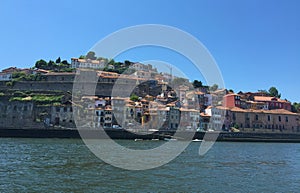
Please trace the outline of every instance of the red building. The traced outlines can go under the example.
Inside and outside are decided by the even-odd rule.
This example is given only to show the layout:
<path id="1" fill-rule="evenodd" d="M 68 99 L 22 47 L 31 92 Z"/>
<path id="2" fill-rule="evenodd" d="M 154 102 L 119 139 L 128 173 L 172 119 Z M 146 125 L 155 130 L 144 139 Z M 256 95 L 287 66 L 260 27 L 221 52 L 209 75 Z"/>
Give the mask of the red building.
<path id="1" fill-rule="evenodd" d="M 233 107 L 239 107 L 240 109 L 241 105 L 241 100 L 240 95 L 236 94 L 228 94 L 224 96 L 223 99 L 223 106 L 226 107 L 230 108 Z"/>
<path id="2" fill-rule="evenodd" d="M 290 111 L 291 111 L 291 103 L 289 101 L 280 99 L 275 97 L 261 96 L 255 96 L 254 99 L 254 101 L 259 102 L 265 102 L 263 103 L 267 104 L 269 110 L 276 109 L 284 109 Z"/>

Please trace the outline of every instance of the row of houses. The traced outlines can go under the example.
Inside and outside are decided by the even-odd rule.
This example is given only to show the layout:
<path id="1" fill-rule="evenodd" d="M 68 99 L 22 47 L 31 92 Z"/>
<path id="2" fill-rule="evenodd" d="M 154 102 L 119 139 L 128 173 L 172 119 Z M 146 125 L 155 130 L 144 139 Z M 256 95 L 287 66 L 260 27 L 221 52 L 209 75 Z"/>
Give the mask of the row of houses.
<path id="1" fill-rule="evenodd" d="M 262 110 L 247 109 L 243 109 L 236 107 L 230 108 L 220 106 L 216 107 L 210 107 L 206 109 L 205 113 L 201 113 L 200 128 L 207 130 L 211 129 L 218 130 L 224 130 L 228 131 L 233 127 L 243 131 L 259 131 L 272 132 L 276 131 L 283 132 L 300 132 L 300 115 L 289 111 L 284 109 Z"/>
<path id="2" fill-rule="evenodd" d="M 74 73 L 64 73 L 66 72 L 59 73 L 55 73 L 40 69 L 32 69 L 26 68 L 22 69 L 14 67 L 12 67 L 5 69 L 0 72 L 0 81 L 8 81 L 12 80 L 12 74 L 15 72 L 23 72 L 26 74 L 37 74 L 35 73 L 47 74 L 47 76 L 65 76 L 70 76 L 75 74 L 75 70 L 88 70 L 86 69 L 95 70 L 104 73 L 102 70 L 105 68 L 112 69 L 116 68 L 112 65 L 108 64 L 107 60 L 103 59 L 99 60 L 84 59 L 76 58 L 71 58 L 71 65 L 70 67 L 74 69 Z M 134 70 L 133 74 L 130 75 L 130 78 L 133 78 L 147 80 L 155 80 L 161 83 L 168 83 L 172 81 L 174 77 L 170 74 L 165 72 L 161 73 L 158 72 L 157 69 L 150 64 L 144 64 L 137 62 L 135 63 L 131 63 L 128 68 Z M 107 78 L 115 78 L 117 75 L 110 74 Z M 64 78 L 62 77 L 63 82 Z"/>
<path id="3" fill-rule="evenodd" d="M 147 96 L 143 98 L 140 97 L 137 101 L 133 101 L 128 98 L 116 97 L 108 97 L 86 96 L 82 97 L 80 101 L 67 102 L 60 105 L 38 106 L 33 101 L 19 101 L 9 102 L 1 101 L 0 106 L 1 111 L 0 120 L 2 126 L 9 127 L 13 126 L 20 127 L 33 127 L 39 124 L 48 127 L 54 126 L 67 127 L 75 127 L 75 119 L 79 120 L 77 123 L 96 128 L 117 128 L 122 127 L 126 129 L 169 129 L 194 130 L 198 129 L 207 130 L 218 130 L 229 131 L 233 127 L 243 131 L 283 132 L 300 132 L 300 115 L 289 111 L 285 109 L 244 109 L 237 107 L 213 106 L 209 106 L 202 111 L 200 110 L 201 105 L 192 105 L 192 101 L 189 97 L 185 103 L 173 98 L 172 94 L 167 94 L 162 97 Z M 197 98 L 199 93 L 195 92 L 193 98 Z"/>
<path id="4" fill-rule="evenodd" d="M 158 73 L 157 69 L 150 64 L 144 64 L 137 62 L 135 63 L 131 63 L 128 68 L 134 70 L 134 72 L 131 76 L 131 77 L 144 79 L 146 80 L 153 79 L 159 81 L 157 82 L 167 83 L 173 80 L 173 78 L 177 78 L 172 76 L 173 75 L 165 72 L 159 73 Z M 101 70 L 105 68 L 112 69 L 116 68 L 112 65 L 109 65 L 107 61 L 108 60 L 101 59 L 103 60 L 80 59 L 76 58 L 71 58 L 71 68 L 78 69 L 88 69 Z"/>
<path id="5" fill-rule="evenodd" d="M 88 110 L 87 117 L 89 117 L 90 125 L 97 127 L 103 126 L 105 128 L 117 127 L 142 129 L 170 129 L 193 130 L 201 129 L 202 130 L 216 130 L 229 131 L 234 127 L 240 130 L 245 131 L 283 132 L 300 132 L 300 115 L 284 109 L 278 109 L 266 110 L 262 109 L 258 110 L 254 109 L 242 109 L 237 107 L 211 106 L 208 107 L 202 112 L 195 108 L 189 108 L 187 104 L 183 104 L 176 101 L 165 104 L 161 103 L 159 99 L 148 96 L 150 97 L 142 99 L 138 101 L 132 101 L 128 98 L 115 97 L 109 98 L 104 98 L 90 97 L 89 100 L 84 99 Z"/>
<path id="6" fill-rule="evenodd" d="M 19 72 L 23 73 L 27 75 L 33 75 L 38 73 L 45 74 L 50 72 L 45 70 L 39 69 L 24 68 L 10 67 L 9 68 L 3 69 L 0 73 L 0 81 L 11 81 L 13 77 L 13 73 L 15 73 Z"/>
<path id="7" fill-rule="evenodd" d="M 257 96 L 258 93 L 249 94 L 249 93 L 245 94 L 241 93 L 239 94 L 231 93 L 233 94 L 228 94 L 224 96 L 224 100 L 223 102 L 225 107 L 236 107 L 244 109 L 255 109 L 259 110 L 260 109 L 267 110 L 280 109 L 284 109 L 290 111 L 291 111 L 291 104 L 292 103 L 287 100 L 282 100 L 282 99 L 270 96 Z"/>
<path id="8" fill-rule="evenodd" d="M 105 128 L 119 127 L 141 129 L 175 129 L 180 128 L 196 130 L 199 126 L 199 112 L 195 109 L 189 109 L 181 107 L 174 102 L 169 104 L 165 105 L 156 100 L 152 97 L 148 96 L 138 101 L 132 101 L 128 98 L 114 97 L 99 98 L 94 96 L 86 97 L 82 97 L 81 103 L 84 109 L 86 109 L 84 119 L 89 122 L 89 125 L 93 127 L 99 127 L 101 126 Z"/>

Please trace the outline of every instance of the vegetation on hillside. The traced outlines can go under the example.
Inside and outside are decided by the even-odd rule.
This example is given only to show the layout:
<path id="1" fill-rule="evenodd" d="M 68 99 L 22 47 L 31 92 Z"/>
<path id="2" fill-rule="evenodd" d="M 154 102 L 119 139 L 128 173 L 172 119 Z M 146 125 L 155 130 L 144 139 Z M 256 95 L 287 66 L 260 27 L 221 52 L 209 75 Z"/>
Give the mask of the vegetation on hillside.
<path id="1" fill-rule="evenodd" d="M 133 101 L 138 101 L 139 97 L 137 95 L 133 94 L 130 96 L 130 100 Z"/>
<path id="2" fill-rule="evenodd" d="M 292 105 L 292 112 L 299 113 L 300 113 L 300 103 L 294 102 Z"/>
<path id="3" fill-rule="evenodd" d="M 43 78 L 40 73 L 34 74 L 27 74 L 23 72 L 14 72 L 12 75 L 12 79 L 15 81 L 19 81 L 23 80 L 28 81 L 39 81 L 43 79 Z"/>
<path id="4" fill-rule="evenodd" d="M 281 95 L 277 89 L 276 87 L 271 87 L 269 90 L 269 92 L 270 96 L 280 98 L 281 96 Z"/>
<path id="5" fill-rule="evenodd" d="M 51 94 L 39 93 L 33 93 L 26 91 L 27 92 L 19 91 L 15 91 L 12 93 L 7 93 L 7 96 L 10 96 L 9 101 L 32 101 L 38 104 L 46 105 L 49 104 L 61 104 L 62 100 L 64 96 L 63 94 L 55 93 Z"/>
<path id="6" fill-rule="evenodd" d="M 55 62 L 51 60 L 50 59 L 47 63 L 45 60 L 41 59 L 37 61 L 36 62 L 34 67 L 40 69 L 47 70 L 55 72 L 71 72 L 75 70 L 73 69 L 72 69 L 70 64 L 69 64 L 67 60 L 63 60 L 62 62 L 60 57 L 58 57 Z"/>

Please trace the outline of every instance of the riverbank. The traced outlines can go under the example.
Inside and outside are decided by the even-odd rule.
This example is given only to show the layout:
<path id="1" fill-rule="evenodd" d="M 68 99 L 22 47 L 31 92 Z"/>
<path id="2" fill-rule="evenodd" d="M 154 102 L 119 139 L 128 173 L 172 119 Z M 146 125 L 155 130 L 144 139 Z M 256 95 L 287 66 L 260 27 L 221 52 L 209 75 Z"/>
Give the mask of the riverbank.
<path id="1" fill-rule="evenodd" d="M 81 138 L 81 135 L 89 139 L 106 139 L 109 137 L 112 139 L 123 139 L 132 140 L 137 139 L 146 140 L 157 139 L 161 140 L 174 138 L 180 140 L 186 140 L 197 139 L 210 141 L 211 140 L 223 141 L 236 142 L 279 142 L 300 143 L 300 134 L 292 133 L 261 133 L 255 132 L 251 133 L 247 132 L 196 132 L 194 133 L 190 131 L 178 131 L 175 136 L 175 131 L 171 131 L 167 130 L 163 131 L 156 131 L 152 133 L 133 133 L 126 130 L 120 129 L 116 129 L 96 130 L 89 129 L 81 130 L 79 134 L 78 129 L 0 129 L 0 137 L 13 138 Z"/>

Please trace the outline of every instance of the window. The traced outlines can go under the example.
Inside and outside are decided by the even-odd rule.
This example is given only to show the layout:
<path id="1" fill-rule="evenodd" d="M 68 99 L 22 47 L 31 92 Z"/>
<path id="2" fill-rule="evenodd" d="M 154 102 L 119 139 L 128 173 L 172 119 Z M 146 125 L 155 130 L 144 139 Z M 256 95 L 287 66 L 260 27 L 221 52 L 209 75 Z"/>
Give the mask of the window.
<path id="1" fill-rule="evenodd" d="M 286 122 L 288 122 L 288 116 L 286 116 Z"/>
<path id="2" fill-rule="evenodd" d="M 270 121 L 271 117 L 270 119 L 270 115 L 268 115 L 268 121 Z"/>
<path id="3" fill-rule="evenodd" d="M 281 122 L 281 116 L 278 116 L 278 121 Z"/>
<path id="4" fill-rule="evenodd" d="M 258 115 L 255 115 L 255 120 L 258 120 Z"/>

